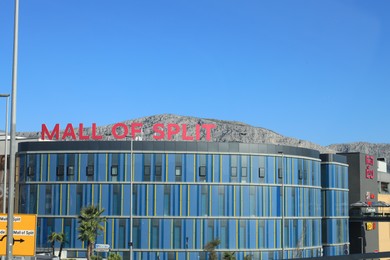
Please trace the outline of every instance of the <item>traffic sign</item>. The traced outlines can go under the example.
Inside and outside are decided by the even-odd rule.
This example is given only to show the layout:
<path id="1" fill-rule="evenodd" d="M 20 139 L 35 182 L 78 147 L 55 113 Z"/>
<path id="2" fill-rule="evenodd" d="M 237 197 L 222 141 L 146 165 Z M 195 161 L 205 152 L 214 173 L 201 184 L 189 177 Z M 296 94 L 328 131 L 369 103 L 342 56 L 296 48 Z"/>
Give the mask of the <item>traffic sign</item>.
<path id="1" fill-rule="evenodd" d="M 13 256 L 35 256 L 36 240 L 36 215 L 26 214 L 14 214 L 13 229 Z M 7 214 L 0 214 L 0 255 L 6 256 L 7 240 Z"/>
<path id="2" fill-rule="evenodd" d="M 96 244 L 95 247 L 95 251 L 100 252 L 109 252 L 110 246 L 109 244 Z"/>

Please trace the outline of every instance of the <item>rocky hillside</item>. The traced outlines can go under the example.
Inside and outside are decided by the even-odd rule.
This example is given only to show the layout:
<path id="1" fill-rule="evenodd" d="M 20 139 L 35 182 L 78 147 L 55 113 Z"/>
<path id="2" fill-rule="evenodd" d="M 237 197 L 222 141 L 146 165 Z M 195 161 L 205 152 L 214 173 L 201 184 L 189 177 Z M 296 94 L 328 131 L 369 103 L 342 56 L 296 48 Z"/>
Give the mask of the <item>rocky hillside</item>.
<path id="1" fill-rule="evenodd" d="M 126 125 L 136 122 L 143 124 L 143 132 L 138 136 L 144 140 L 154 140 L 153 135 L 152 126 L 157 123 L 166 123 L 187 124 L 188 128 L 188 135 L 194 135 L 196 124 L 214 124 L 218 127 L 212 130 L 212 141 L 219 142 L 263 143 L 267 143 L 285 145 L 308 148 L 318 150 L 322 153 L 349 152 L 361 152 L 379 157 L 384 157 L 390 163 L 390 144 L 355 143 L 347 144 L 335 144 L 324 147 L 308 141 L 287 137 L 264 128 L 251 126 L 241 122 L 217 120 L 167 114 L 162 114 L 124 121 Z M 103 136 L 103 140 L 113 140 L 114 138 L 111 133 L 112 125 L 98 126 L 97 130 L 97 134 Z M 40 138 L 40 132 L 28 133 L 24 132 L 17 135 L 29 138 Z M 85 134 L 91 134 L 91 128 L 83 130 Z M 173 140 L 179 140 L 180 136 L 174 136 Z M 130 141 L 130 134 L 124 139 Z M 202 136 L 204 139 L 204 130 Z"/>
<path id="2" fill-rule="evenodd" d="M 361 142 L 355 142 L 357 143 L 339 144 L 333 144 L 326 147 L 337 152 L 360 152 L 375 156 L 376 158 L 381 157 L 385 158 L 387 163 L 388 163 L 388 172 L 390 172 L 390 144 L 380 144 Z"/>
<path id="3" fill-rule="evenodd" d="M 124 121 L 125 125 L 129 125 L 133 122 L 143 123 L 143 131 L 139 136 L 144 140 L 154 140 L 153 135 L 152 126 L 157 123 L 166 123 L 187 124 L 188 128 L 188 135 L 195 135 L 195 124 L 215 124 L 216 128 L 212 130 L 212 141 L 219 142 L 230 142 L 253 143 L 266 143 L 286 145 L 314 149 L 324 153 L 333 153 L 334 151 L 329 148 L 318 145 L 308 141 L 287 137 L 274 132 L 265 128 L 255 127 L 239 122 L 218 120 L 214 119 L 208 119 L 168 114 L 162 114 Z M 96 134 L 103 135 L 103 140 L 112 140 L 114 139 L 111 133 L 112 125 L 102 126 L 98 126 Z M 29 138 L 40 138 L 40 132 L 24 132 L 16 135 Z M 91 133 L 91 128 L 83 130 L 85 134 Z M 179 140 L 180 136 L 174 136 L 173 140 Z M 126 140 L 130 140 L 130 135 L 124 139 Z M 204 130 L 200 135 L 205 135 Z M 62 128 L 66 126 L 61 126 Z"/>

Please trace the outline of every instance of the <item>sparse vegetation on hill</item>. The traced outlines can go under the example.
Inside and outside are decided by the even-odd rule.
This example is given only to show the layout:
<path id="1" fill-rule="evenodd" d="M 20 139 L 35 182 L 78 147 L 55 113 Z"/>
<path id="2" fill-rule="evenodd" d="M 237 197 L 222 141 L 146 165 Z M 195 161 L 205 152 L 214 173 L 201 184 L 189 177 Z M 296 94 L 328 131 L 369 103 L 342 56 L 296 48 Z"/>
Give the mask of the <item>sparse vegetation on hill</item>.
<path id="1" fill-rule="evenodd" d="M 218 127 L 212 130 L 212 141 L 218 142 L 262 143 L 276 144 L 307 148 L 317 150 L 323 153 L 348 152 L 361 152 L 380 157 L 386 158 L 387 161 L 390 162 L 390 144 L 382 144 L 366 143 L 362 142 L 346 144 L 333 144 L 325 147 L 308 141 L 284 136 L 266 128 L 251 126 L 242 122 L 218 120 L 219 119 L 207 119 L 169 114 L 162 114 L 123 121 L 127 125 L 136 122 L 143 124 L 143 131 L 139 136 L 144 140 L 154 141 L 153 136 L 155 134 L 152 129 L 153 125 L 157 123 L 162 123 L 166 124 L 171 123 L 188 125 L 188 135 L 195 135 L 195 127 L 190 127 L 199 124 L 214 124 Z M 114 121 L 112 125 L 102 126 L 97 126 L 97 134 L 103 136 L 103 140 L 114 140 L 111 131 L 113 124 L 118 123 Z M 19 136 L 31 138 L 40 138 L 40 132 L 25 132 L 16 134 Z M 91 134 L 91 128 L 86 128 L 89 126 L 84 126 L 85 134 Z M 179 135 L 173 137 L 173 140 L 180 140 Z M 131 140 L 130 134 L 123 140 Z M 60 128 L 64 130 L 65 125 Z"/>

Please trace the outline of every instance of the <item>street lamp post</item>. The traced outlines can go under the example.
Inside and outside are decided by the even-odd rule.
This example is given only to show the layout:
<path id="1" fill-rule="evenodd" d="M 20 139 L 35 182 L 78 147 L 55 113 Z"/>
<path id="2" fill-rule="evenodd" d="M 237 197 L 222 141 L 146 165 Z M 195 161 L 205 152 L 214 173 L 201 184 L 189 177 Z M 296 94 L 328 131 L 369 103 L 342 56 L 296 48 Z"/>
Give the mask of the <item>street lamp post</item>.
<path id="1" fill-rule="evenodd" d="M 130 259 L 131 260 L 133 259 L 133 169 L 134 165 L 133 150 L 133 137 L 131 140 L 131 149 L 130 156 L 131 154 L 130 177 L 130 257 L 129 255 Z"/>
<path id="2" fill-rule="evenodd" d="M 278 152 L 281 156 L 281 198 L 282 202 L 281 219 L 281 241 L 282 253 L 282 257 L 280 258 L 284 259 L 284 222 L 285 214 L 284 210 L 285 206 L 284 189 L 284 153 L 282 152 Z"/>
<path id="3" fill-rule="evenodd" d="M 186 259 L 188 260 L 188 243 L 189 239 L 190 238 L 186 237 L 186 241 L 185 245 L 186 251 Z"/>
<path id="4" fill-rule="evenodd" d="M 7 240 L 6 255 L 8 260 L 13 260 L 13 234 L 14 204 L 14 182 L 15 174 L 16 166 L 15 168 L 16 160 L 16 105 L 17 83 L 17 68 L 18 46 L 18 31 L 19 9 L 19 0 L 15 0 L 14 30 L 13 58 L 12 81 L 12 93 L 11 114 L 10 149 L 10 169 L 8 181 L 8 203 L 7 226 Z"/>
<path id="5" fill-rule="evenodd" d="M 10 94 L 0 94 L 0 97 L 5 97 L 6 99 L 6 109 L 5 124 L 5 128 L 4 147 L 4 162 L 3 181 L 3 212 L 5 215 L 6 211 L 6 206 L 7 202 L 6 197 L 6 190 L 7 184 L 6 186 L 7 180 L 7 164 L 8 150 L 7 146 L 8 140 L 8 106 L 9 98 Z"/>

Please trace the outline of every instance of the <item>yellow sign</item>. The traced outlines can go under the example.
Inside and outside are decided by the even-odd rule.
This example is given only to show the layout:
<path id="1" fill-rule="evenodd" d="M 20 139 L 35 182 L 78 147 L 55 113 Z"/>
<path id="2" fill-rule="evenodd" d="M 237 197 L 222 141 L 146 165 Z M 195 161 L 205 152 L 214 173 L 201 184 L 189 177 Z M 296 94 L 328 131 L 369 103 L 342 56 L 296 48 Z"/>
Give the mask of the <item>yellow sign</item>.
<path id="1" fill-rule="evenodd" d="M 368 231 L 375 230 L 376 225 L 374 225 L 376 224 L 372 222 L 368 222 L 364 224 L 366 224 L 366 230 Z"/>
<path id="2" fill-rule="evenodd" d="M 36 223 L 37 219 L 36 215 L 26 214 L 14 214 L 13 229 L 13 256 L 35 256 L 36 240 Z M 0 214 L 0 255 L 6 256 L 7 238 L 7 214 Z"/>

